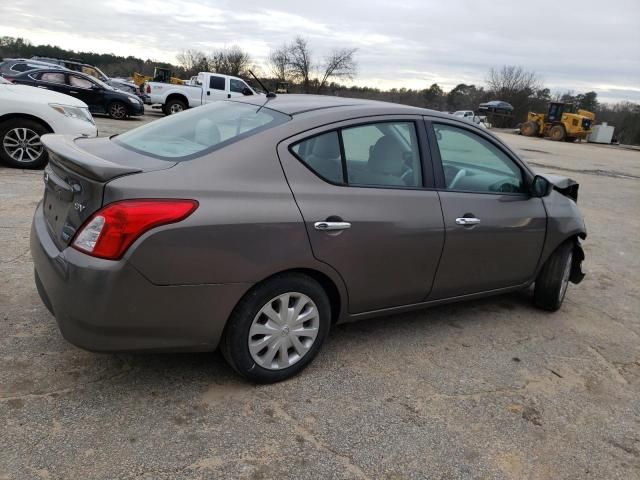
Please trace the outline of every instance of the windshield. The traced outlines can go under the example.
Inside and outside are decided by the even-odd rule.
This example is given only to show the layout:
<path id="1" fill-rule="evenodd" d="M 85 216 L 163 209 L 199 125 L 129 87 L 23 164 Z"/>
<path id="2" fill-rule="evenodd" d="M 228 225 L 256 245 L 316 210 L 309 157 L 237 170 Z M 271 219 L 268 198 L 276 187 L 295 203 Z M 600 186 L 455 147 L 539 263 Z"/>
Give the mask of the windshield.
<path id="1" fill-rule="evenodd" d="M 118 136 L 114 141 L 122 146 L 153 157 L 176 161 L 197 157 L 216 149 L 287 121 L 290 117 L 282 113 L 263 107 L 239 102 L 219 101 L 208 105 L 195 108 L 151 123 Z"/>

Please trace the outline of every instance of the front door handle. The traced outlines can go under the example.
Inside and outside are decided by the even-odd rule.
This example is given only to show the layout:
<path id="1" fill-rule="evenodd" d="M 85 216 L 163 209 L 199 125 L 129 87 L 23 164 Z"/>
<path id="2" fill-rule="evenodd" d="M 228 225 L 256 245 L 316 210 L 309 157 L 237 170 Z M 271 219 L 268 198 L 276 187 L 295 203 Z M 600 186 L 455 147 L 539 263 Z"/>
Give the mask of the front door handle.
<path id="1" fill-rule="evenodd" d="M 472 217 L 460 217 L 455 220 L 456 224 L 465 226 L 476 225 L 480 223 L 482 221 L 478 218 Z"/>
<path id="2" fill-rule="evenodd" d="M 351 227 L 351 223 L 338 221 L 337 222 L 327 221 L 323 221 L 319 222 L 315 222 L 313 227 L 317 230 L 322 231 L 333 231 L 349 229 Z"/>
<path id="3" fill-rule="evenodd" d="M 70 90 L 70 93 L 75 94 L 79 93 L 78 92 L 73 90 Z"/>

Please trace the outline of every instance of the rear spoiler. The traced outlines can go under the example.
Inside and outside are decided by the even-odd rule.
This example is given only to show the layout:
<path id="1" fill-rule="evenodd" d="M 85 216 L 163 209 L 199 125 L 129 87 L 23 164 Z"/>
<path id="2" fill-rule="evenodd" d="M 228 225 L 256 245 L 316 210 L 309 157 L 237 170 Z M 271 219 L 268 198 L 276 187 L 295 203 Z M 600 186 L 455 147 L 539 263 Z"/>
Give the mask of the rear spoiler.
<path id="1" fill-rule="evenodd" d="M 116 177 L 129 174 L 143 172 L 141 168 L 123 165 L 112 162 L 96 156 L 82 149 L 76 144 L 76 140 L 86 138 L 69 135 L 64 135 L 46 134 L 41 137 L 41 141 L 49 152 L 50 159 L 76 173 L 90 179 L 104 182 Z"/>

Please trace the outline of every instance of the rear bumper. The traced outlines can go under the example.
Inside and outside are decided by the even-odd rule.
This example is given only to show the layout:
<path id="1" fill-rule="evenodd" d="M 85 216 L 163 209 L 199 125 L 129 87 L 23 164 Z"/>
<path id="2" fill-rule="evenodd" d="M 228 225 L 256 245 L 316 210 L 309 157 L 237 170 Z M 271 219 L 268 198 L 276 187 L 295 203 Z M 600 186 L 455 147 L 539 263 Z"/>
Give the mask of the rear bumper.
<path id="1" fill-rule="evenodd" d="M 54 316 L 63 336 L 71 343 L 86 350 L 99 351 L 213 351 L 217 346 L 225 324 L 236 303 L 249 288 L 250 284 L 235 284 L 160 286 L 152 284 L 125 260 L 115 261 L 96 259 L 70 248 L 60 251 L 53 242 L 48 231 L 40 204 L 33 218 L 30 241 L 35 270 L 36 286 L 43 302 Z"/>

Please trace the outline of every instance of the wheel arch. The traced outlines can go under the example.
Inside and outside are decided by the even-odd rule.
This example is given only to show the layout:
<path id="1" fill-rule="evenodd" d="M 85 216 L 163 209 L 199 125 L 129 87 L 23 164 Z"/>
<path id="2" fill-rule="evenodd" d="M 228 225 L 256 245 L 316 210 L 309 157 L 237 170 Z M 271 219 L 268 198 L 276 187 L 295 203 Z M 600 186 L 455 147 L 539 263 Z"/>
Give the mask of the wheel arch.
<path id="1" fill-rule="evenodd" d="M 342 292 L 336 282 L 328 275 L 320 270 L 306 267 L 293 268 L 280 271 L 272 274 L 256 282 L 237 302 L 236 306 L 241 302 L 243 298 L 250 294 L 253 290 L 276 277 L 286 276 L 292 274 L 301 274 L 309 277 L 318 282 L 328 296 L 331 308 L 331 323 L 335 324 L 344 314 L 343 308 L 347 306 L 346 292 Z"/>
<path id="2" fill-rule="evenodd" d="M 20 119 L 20 118 L 34 121 L 40 124 L 44 127 L 51 133 L 55 133 L 53 129 L 47 122 L 36 116 L 24 113 L 11 113 L 0 116 L 0 124 L 8 120 Z"/>
<path id="3" fill-rule="evenodd" d="M 189 107 L 189 103 L 187 97 L 184 95 L 180 93 L 172 93 L 167 96 L 167 97 L 165 101 L 165 104 L 169 103 L 172 100 L 178 100 L 184 103 L 187 108 Z"/>

